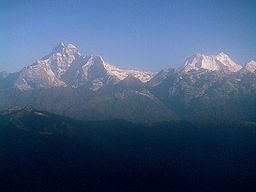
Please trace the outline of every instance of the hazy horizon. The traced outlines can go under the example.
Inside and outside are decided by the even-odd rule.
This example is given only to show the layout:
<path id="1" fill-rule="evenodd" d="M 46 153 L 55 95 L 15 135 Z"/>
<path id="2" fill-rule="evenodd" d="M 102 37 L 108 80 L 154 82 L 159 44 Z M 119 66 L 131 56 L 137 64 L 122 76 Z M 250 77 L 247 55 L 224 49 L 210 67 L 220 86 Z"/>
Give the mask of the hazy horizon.
<path id="1" fill-rule="evenodd" d="M 197 53 L 211 55 L 223 52 L 227 54 L 237 63 L 241 65 L 256 58 L 256 40 L 255 36 L 256 28 L 255 20 L 256 14 L 256 5 L 255 0 L 233 2 L 225 1 L 160 1 L 138 1 L 67 1 L 63 3 L 59 1 L 45 1 L 41 2 L 23 1 L 1 1 L 0 21 L 2 25 L 0 40 L 0 50 L 2 55 L 0 59 L 0 71 L 15 72 L 39 59 L 50 52 L 60 41 L 75 44 L 83 55 L 101 55 L 105 60 L 114 65 L 125 69 L 129 68 L 156 72 L 164 68 L 180 67 L 187 57 Z"/>

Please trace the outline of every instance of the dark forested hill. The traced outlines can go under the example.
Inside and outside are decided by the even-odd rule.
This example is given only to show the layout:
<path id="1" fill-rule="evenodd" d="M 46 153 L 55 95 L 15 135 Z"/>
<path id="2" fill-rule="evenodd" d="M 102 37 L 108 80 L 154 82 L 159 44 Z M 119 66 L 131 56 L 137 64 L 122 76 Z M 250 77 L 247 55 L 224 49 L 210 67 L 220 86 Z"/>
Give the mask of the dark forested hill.
<path id="1" fill-rule="evenodd" d="M 0 113 L 0 181 L 1 191 L 138 191 L 252 191 L 255 186 L 255 155 L 256 127 L 254 123 L 246 122 L 242 124 L 227 124 L 221 127 L 213 125 L 197 125 L 182 121 L 175 121 L 158 124 L 147 127 L 131 123 L 121 120 L 89 122 L 78 121 L 34 109 L 29 107 L 5 110 Z"/>

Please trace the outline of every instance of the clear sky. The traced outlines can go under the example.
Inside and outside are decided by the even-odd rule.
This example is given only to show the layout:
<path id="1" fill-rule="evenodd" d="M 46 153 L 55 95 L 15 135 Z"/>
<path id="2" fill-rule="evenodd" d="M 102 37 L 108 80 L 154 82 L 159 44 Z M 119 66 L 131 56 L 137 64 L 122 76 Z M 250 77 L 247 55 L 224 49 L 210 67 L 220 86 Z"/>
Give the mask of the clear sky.
<path id="1" fill-rule="evenodd" d="M 60 41 L 75 44 L 83 54 L 101 55 L 107 61 L 119 67 L 156 71 L 165 68 L 183 65 L 185 58 L 196 53 L 215 54 L 219 52 L 224 52 L 231 56 L 237 63 L 242 64 L 252 59 L 256 59 L 256 0 L 156 0 L 61 0 L 0 0 L 0 71 L 4 70 L 12 72 L 19 70 L 50 52 Z"/>

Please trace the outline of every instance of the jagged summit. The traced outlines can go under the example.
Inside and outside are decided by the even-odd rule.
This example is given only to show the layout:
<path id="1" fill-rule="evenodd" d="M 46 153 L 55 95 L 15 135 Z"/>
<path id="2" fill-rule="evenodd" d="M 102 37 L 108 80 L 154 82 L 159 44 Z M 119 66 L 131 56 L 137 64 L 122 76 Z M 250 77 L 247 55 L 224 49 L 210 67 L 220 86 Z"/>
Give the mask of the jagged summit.
<path id="1" fill-rule="evenodd" d="M 174 70 L 176 69 L 172 69 L 168 68 L 170 69 L 164 69 L 159 72 L 155 75 L 154 76 L 147 84 L 151 87 L 152 87 L 156 86 L 160 84 L 167 78 L 176 71 Z"/>
<path id="2" fill-rule="evenodd" d="M 241 72 L 246 73 L 250 72 L 248 73 L 252 73 L 256 72 L 256 61 L 252 60 L 251 61 L 245 64 L 245 65 L 241 70 Z"/>
<path id="3" fill-rule="evenodd" d="M 46 56 L 32 64 L 24 68 L 19 72 L 12 74 L 0 73 L 0 109 L 6 109 L 16 105 L 28 106 L 32 106 L 39 110 L 51 112 L 61 115 L 83 120 L 96 120 L 123 119 L 135 122 L 151 122 L 166 121 L 178 118 L 185 118 L 195 121 L 202 118 L 206 120 L 217 117 L 234 119 L 255 120 L 254 100 L 255 96 L 255 73 L 256 65 L 255 61 L 248 62 L 240 71 L 241 66 L 237 65 L 227 54 L 221 53 L 214 55 L 195 54 L 187 59 L 184 68 L 180 70 L 171 69 L 163 70 L 156 74 L 142 71 L 121 69 L 109 63 L 100 56 L 94 55 L 82 56 L 75 45 L 61 43 Z M 20 116 L 29 114 L 36 118 L 40 118 L 45 113 L 27 108 L 28 109 L 16 110 L 11 111 Z M 216 111 L 219 105 L 221 110 Z M 19 90 L 12 90 L 13 87 Z M 239 98 L 241 94 L 241 101 Z"/>
<path id="4" fill-rule="evenodd" d="M 219 53 L 215 56 L 222 57 L 229 57 L 226 53 L 222 52 Z"/>
<path id="5" fill-rule="evenodd" d="M 64 76 L 65 79 L 68 79 L 69 85 L 73 87 L 77 87 L 85 85 L 90 85 L 91 89 L 93 90 L 97 90 L 101 88 L 110 83 L 115 84 L 124 79 L 128 76 L 130 75 L 134 77 L 139 79 L 140 81 L 145 82 L 149 80 L 153 75 L 153 73 L 148 72 L 144 72 L 132 70 L 124 70 L 114 66 L 104 61 L 102 57 L 100 56 L 94 56 L 93 55 L 85 57 L 82 63 L 72 66 L 67 72 Z"/>
<path id="6" fill-rule="evenodd" d="M 54 49 L 53 47 L 51 54 L 59 53 L 69 55 L 74 54 L 72 55 L 78 54 L 76 55 L 81 55 L 78 49 L 75 45 L 71 44 L 67 44 L 66 46 L 63 42 L 60 42 Z"/>
<path id="7" fill-rule="evenodd" d="M 104 61 L 102 57 L 97 55 L 95 56 L 92 55 L 88 56 L 82 56 L 78 49 L 75 45 L 71 44 L 65 44 L 61 41 L 50 53 L 27 67 L 23 68 L 20 72 L 14 84 L 14 87 L 20 90 L 27 90 L 37 88 L 44 88 L 66 86 L 70 86 L 75 88 L 86 85 L 90 87 L 93 90 L 97 90 L 110 83 L 116 83 L 124 79 L 129 75 L 131 75 L 137 78 L 143 82 L 149 81 L 152 77 L 153 73 L 149 72 L 145 72 L 133 70 L 124 70 L 116 67 Z"/>
<path id="8" fill-rule="evenodd" d="M 58 45 L 52 49 L 52 53 L 54 53 L 61 52 L 64 48 L 65 50 L 65 46 L 63 42 L 59 42 L 61 43 L 58 43 Z"/>
<path id="9" fill-rule="evenodd" d="M 66 84 L 61 78 L 64 73 L 78 60 L 82 57 L 77 47 L 71 44 L 66 45 L 61 41 L 52 51 L 51 53 L 45 56 L 31 65 L 22 69 L 19 73 L 19 75 L 14 85 L 17 89 L 22 90 L 27 90 L 36 88 L 40 88 L 66 86 Z"/>
<path id="10" fill-rule="evenodd" d="M 242 67 L 234 62 L 228 55 L 222 52 L 216 55 L 206 55 L 199 53 L 194 55 L 190 57 L 185 61 L 185 65 L 183 69 L 182 68 L 182 72 L 190 72 L 188 71 L 203 69 L 211 71 L 222 71 L 235 72 L 239 71 Z"/>
<path id="11" fill-rule="evenodd" d="M 116 84 L 128 77 L 132 76 L 152 87 L 156 86 L 173 74 L 176 70 L 163 70 L 158 73 L 154 73 L 145 71 L 133 70 L 127 70 L 119 68 L 107 62 L 99 55 L 93 55 L 83 56 L 75 45 L 60 42 L 51 52 L 32 64 L 24 68 L 19 72 L 8 82 L 8 86 L 14 87 L 20 90 L 27 90 L 40 88 L 63 87 L 69 86 L 75 88 L 82 86 L 86 86 L 95 91 L 109 84 Z M 205 55 L 201 53 L 198 53 L 190 57 L 186 60 L 185 65 L 181 70 L 177 70 L 182 74 L 185 74 L 189 72 L 196 72 L 194 73 L 209 71 L 220 71 L 226 73 L 231 73 L 239 71 L 242 67 L 234 62 L 227 54 L 222 52 L 215 55 Z M 244 71 L 255 72 L 255 61 L 252 61 L 243 68 Z M 5 79 L 5 75 L 0 73 L 0 79 Z M 4 85 L 3 88 L 8 87 Z"/>

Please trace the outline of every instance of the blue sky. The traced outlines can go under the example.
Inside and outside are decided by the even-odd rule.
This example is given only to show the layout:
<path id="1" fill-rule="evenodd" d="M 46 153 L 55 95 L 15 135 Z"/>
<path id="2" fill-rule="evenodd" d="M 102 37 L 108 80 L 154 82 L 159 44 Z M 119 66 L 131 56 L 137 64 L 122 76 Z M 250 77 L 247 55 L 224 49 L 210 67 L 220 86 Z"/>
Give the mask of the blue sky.
<path id="1" fill-rule="evenodd" d="M 27 0 L 0 0 L 0 71 L 4 70 L 12 72 L 30 64 L 48 53 L 61 41 L 75 44 L 83 54 L 101 55 L 107 61 L 119 67 L 156 71 L 164 68 L 181 66 L 186 57 L 196 53 L 215 54 L 219 52 L 224 52 L 230 55 L 237 63 L 242 64 L 252 59 L 256 59 L 256 0 L 235 0 L 231 1 L 219 0 L 149 0 L 83 0 L 61 0 L 43 0 L 39 1 Z"/>

